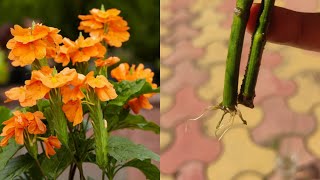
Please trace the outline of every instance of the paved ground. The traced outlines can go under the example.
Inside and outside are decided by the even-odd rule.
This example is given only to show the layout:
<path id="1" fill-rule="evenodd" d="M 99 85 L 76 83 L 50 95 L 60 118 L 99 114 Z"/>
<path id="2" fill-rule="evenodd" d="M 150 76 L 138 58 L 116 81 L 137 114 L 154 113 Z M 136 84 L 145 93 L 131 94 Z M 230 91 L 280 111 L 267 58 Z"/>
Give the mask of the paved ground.
<path id="1" fill-rule="evenodd" d="M 239 118 L 235 120 L 239 125 L 227 132 L 220 142 L 214 135 L 216 124 L 222 114 L 218 112 L 211 112 L 200 120 L 186 123 L 187 119 L 197 117 L 207 106 L 216 104 L 221 100 L 228 41 L 235 0 L 161 0 L 161 109 L 161 138 L 160 142 L 161 160 L 161 180 L 168 180 L 224 180 L 235 179 L 239 180 L 286 179 L 304 177 L 308 179 L 320 179 L 319 159 L 320 155 L 320 131 L 319 127 L 320 119 L 320 63 L 319 59 L 320 54 L 268 43 L 265 50 L 256 92 L 255 109 L 240 108 L 245 118 L 248 122 L 248 126 L 241 125 Z M 297 0 L 276 0 L 277 5 L 300 11 L 314 12 L 320 10 L 320 0 L 303 1 Z M 247 59 L 250 42 L 250 37 L 247 33 L 244 49 L 243 59 Z M 246 62 L 244 61 L 241 66 L 241 74 L 243 75 Z M 188 124 L 188 131 L 184 130 Z"/>

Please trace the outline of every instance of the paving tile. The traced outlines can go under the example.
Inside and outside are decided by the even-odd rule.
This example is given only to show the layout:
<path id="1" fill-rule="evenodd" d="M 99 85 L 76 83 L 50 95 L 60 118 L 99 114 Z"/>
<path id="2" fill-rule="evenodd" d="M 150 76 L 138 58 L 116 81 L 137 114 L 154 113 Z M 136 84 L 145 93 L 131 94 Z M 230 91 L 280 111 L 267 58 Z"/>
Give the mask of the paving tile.
<path id="1" fill-rule="evenodd" d="M 215 65 L 219 63 L 224 64 L 225 64 L 227 55 L 227 47 L 225 42 L 223 41 L 217 41 L 213 42 L 206 47 L 204 51 L 205 51 L 203 57 L 200 58 L 197 63 L 203 69 L 208 69 L 214 67 L 215 67 Z"/>
<path id="2" fill-rule="evenodd" d="M 165 42 L 170 44 L 174 44 L 178 43 L 182 41 L 192 40 L 195 36 L 199 34 L 199 31 L 195 29 L 191 28 L 189 24 L 179 24 L 174 27 L 174 31 L 172 33 L 169 37 L 165 38 Z"/>
<path id="3" fill-rule="evenodd" d="M 178 124 L 182 123 L 200 113 L 207 107 L 209 106 L 209 104 L 200 100 L 197 98 L 194 90 L 193 87 L 187 86 L 179 91 L 176 95 L 175 99 L 175 103 L 170 110 L 163 114 L 162 113 L 161 120 L 161 126 L 164 128 L 171 128 Z"/>
<path id="4" fill-rule="evenodd" d="M 275 67 L 274 73 L 275 71 L 276 76 L 282 79 L 288 79 L 295 76 L 300 73 L 303 72 L 309 71 L 310 72 L 315 71 L 315 72 L 319 71 L 319 54 L 317 53 L 310 52 L 292 48 L 287 48 L 282 50 L 281 55 L 284 59 L 282 64 L 276 68 Z"/>
<path id="5" fill-rule="evenodd" d="M 194 13 L 200 13 L 204 12 L 205 9 L 209 9 L 213 11 L 214 11 L 216 7 L 220 4 L 226 2 L 223 0 L 213 0 L 215 1 L 209 0 L 196 0 L 194 4 L 192 4 L 191 8 L 190 6 L 190 11 Z"/>
<path id="6" fill-rule="evenodd" d="M 195 1 L 196 0 L 173 0 L 171 1 L 170 10 L 174 12 L 181 9 L 189 9 L 190 5 L 191 7 L 192 5 Z"/>
<path id="7" fill-rule="evenodd" d="M 192 162 L 184 164 L 180 169 L 180 170 L 177 174 L 177 180 L 204 180 L 206 179 L 204 173 L 204 164 L 198 161 L 199 162 Z"/>
<path id="8" fill-rule="evenodd" d="M 289 105 L 290 108 L 296 112 L 305 113 L 312 111 L 312 109 L 315 105 L 320 104 L 320 93 L 319 95 L 320 90 L 320 86 L 319 82 L 320 78 L 320 71 L 316 72 L 305 72 L 293 77 L 294 80 L 297 84 L 297 93 L 292 96 L 288 101 Z M 307 104 L 306 102 L 307 99 Z"/>
<path id="9" fill-rule="evenodd" d="M 199 97 L 202 99 L 209 101 L 213 101 L 214 100 L 220 96 L 222 96 L 223 88 L 224 76 L 225 72 L 225 65 L 223 64 L 218 64 L 210 67 L 210 77 L 209 81 L 204 83 L 203 85 L 198 88 Z"/>
<path id="10" fill-rule="evenodd" d="M 319 54 L 285 46 L 267 43 L 264 52 L 256 90 L 255 109 L 251 109 L 238 105 L 248 123 L 247 127 L 242 125 L 239 119 L 235 119 L 235 126 L 226 133 L 221 142 L 223 147 L 218 142 L 214 134 L 216 123 L 220 118 L 221 112 L 212 111 L 198 121 L 185 123 L 186 119 L 193 118 L 201 114 L 206 107 L 222 100 L 222 96 L 225 66 L 230 29 L 235 4 L 235 0 L 226 1 L 222 0 L 201 0 L 185 1 L 182 6 L 182 0 L 177 1 L 165 1 L 166 12 L 162 17 L 161 25 L 165 27 L 162 31 L 163 46 L 166 51 L 162 51 L 162 62 L 165 68 L 161 83 L 164 103 L 161 107 L 161 125 L 164 132 L 161 149 L 165 164 L 161 163 L 162 177 L 172 179 L 202 179 L 198 177 L 191 177 L 205 167 L 205 173 L 203 179 L 214 180 L 218 179 L 253 180 L 268 176 L 270 180 L 283 179 L 277 171 L 272 174 L 277 166 L 280 154 L 297 154 L 299 167 L 318 162 L 316 158 L 320 156 L 319 129 L 316 125 L 320 123 L 318 90 Z M 297 0 L 277 0 L 275 5 L 302 11 L 320 11 L 320 1 L 312 0 L 307 3 Z M 239 87 L 245 70 L 251 41 L 251 35 L 246 33 L 240 70 Z M 196 144 L 205 140 L 217 142 L 218 148 L 206 151 L 214 145 L 203 147 Z M 187 123 L 189 132 L 196 128 L 196 138 L 191 138 L 183 132 Z M 186 72 L 192 72 L 193 77 L 184 78 Z M 270 149 L 278 144 L 279 149 Z M 203 150 L 202 156 L 196 154 Z M 211 161 L 207 157 L 212 157 Z M 285 151 L 289 147 L 289 151 Z M 199 165 L 191 165 L 195 163 Z"/>
<path id="11" fill-rule="evenodd" d="M 203 82 L 207 81 L 208 77 L 207 73 L 201 70 L 194 66 L 192 62 L 188 61 L 184 61 L 176 65 L 174 70 L 174 74 L 171 75 L 171 78 L 164 82 L 161 87 L 163 92 L 173 94 L 171 93 L 175 93 L 181 89 L 188 86 L 195 87 L 196 87 L 200 86 Z"/>
<path id="12" fill-rule="evenodd" d="M 245 170 L 250 170 L 257 171 L 263 174 L 267 174 L 271 172 L 275 162 L 276 154 L 271 150 L 260 146 L 256 144 L 250 139 L 249 132 L 244 128 L 238 128 L 231 129 L 228 133 L 226 133 L 222 140 L 223 146 L 223 154 L 216 162 L 212 162 L 209 166 L 207 170 L 208 179 L 212 179 L 213 180 L 217 179 L 221 179 L 229 180 L 238 173 Z"/>
<path id="13" fill-rule="evenodd" d="M 161 130 L 160 135 L 160 150 L 162 150 L 166 148 L 172 141 L 173 139 L 171 138 L 173 138 L 170 132 L 169 132 L 165 130 Z"/>
<path id="14" fill-rule="evenodd" d="M 173 176 L 167 175 L 165 175 L 161 173 L 160 175 L 160 179 L 163 180 L 174 180 Z"/>
<path id="15" fill-rule="evenodd" d="M 306 140 L 307 145 L 310 150 L 313 154 L 317 155 L 317 157 L 320 157 L 320 140 L 319 142 L 320 135 L 320 131 L 318 127 L 317 130 L 313 132 L 311 136 L 308 138 Z M 314 110 L 314 114 L 315 114 L 317 122 L 316 126 L 317 128 L 320 124 L 320 105 L 317 105 Z"/>
<path id="16" fill-rule="evenodd" d="M 287 105 L 283 99 L 279 97 L 274 97 L 267 99 L 260 104 L 265 113 L 263 120 L 252 132 L 252 136 L 255 141 L 260 144 L 270 143 L 284 134 L 291 134 L 308 135 L 314 130 L 315 126 L 315 119 L 312 115 L 302 114 L 290 111 Z"/>
<path id="17" fill-rule="evenodd" d="M 200 48 L 196 48 L 188 41 L 180 41 L 173 47 L 173 51 L 171 55 L 170 55 L 165 59 L 163 59 L 162 63 L 168 65 L 172 65 L 177 64 L 184 61 L 188 61 L 197 60 L 202 56 L 203 52 L 204 51 Z"/>
<path id="18" fill-rule="evenodd" d="M 173 103 L 173 96 L 168 95 L 163 93 L 161 93 L 161 98 L 160 109 L 160 113 L 163 114 L 163 113 L 168 111 L 174 104 Z"/>
<path id="19" fill-rule="evenodd" d="M 160 168 L 162 173 L 170 174 L 178 171 L 182 165 L 191 161 L 200 161 L 206 163 L 212 162 L 216 159 L 219 154 L 221 149 L 220 145 L 218 141 L 214 139 L 210 139 L 210 138 L 202 134 L 201 123 L 198 121 L 193 121 L 189 123 L 189 127 L 187 131 L 185 129 L 185 124 L 178 125 L 176 129 L 175 137 L 174 142 L 170 145 L 172 146 L 163 153 L 162 151 Z"/>
<path id="20" fill-rule="evenodd" d="M 230 33 L 230 29 L 225 29 L 220 26 L 221 25 L 213 24 L 208 24 L 201 29 L 201 34 L 198 36 L 194 38 L 193 43 L 195 47 L 206 47 L 210 44 L 217 41 L 227 41 L 229 37 Z"/>
<path id="21" fill-rule="evenodd" d="M 273 96 L 276 96 L 287 97 L 294 94 L 295 92 L 296 86 L 294 82 L 292 81 L 286 80 L 282 80 L 278 78 L 274 75 L 270 69 L 266 69 L 263 67 L 261 67 L 260 70 L 257 82 L 256 89 L 256 96 L 254 100 L 255 105 L 256 104 L 260 104 L 263 100 L 266 100 Z"/>
<path id="22" fill-rule="evenodd" d="M 175 16 L 173 16 L 169 19 L 168 20 L 166 23 L 170 28 L 171 26 L 171 30 L 174 30 L 175 26 L 184 25 L 189 24 L 193 17 L 191 15 L 190 11 L 187 9 L 180 9 L 176 11 L 173 11 L 174 15 Z"/>

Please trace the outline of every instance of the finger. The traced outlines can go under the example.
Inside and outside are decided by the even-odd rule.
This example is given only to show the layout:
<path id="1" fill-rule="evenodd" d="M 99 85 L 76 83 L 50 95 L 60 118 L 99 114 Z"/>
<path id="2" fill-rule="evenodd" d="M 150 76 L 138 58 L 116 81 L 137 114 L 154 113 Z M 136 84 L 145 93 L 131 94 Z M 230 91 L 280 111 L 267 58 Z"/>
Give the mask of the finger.
<path id="1" fill-rule="evenodd" d="M 297 12 L 283 8 L 275 7 L 273 10 L 267 35 L 267 40 L 275 43 L 288 45 L 304 49 L 316 51 L 320 51 L 320 34 L 319 36 L 320 28 L 320 13 L 307 13 Z M 260 6 L 260 4 L 254 4 L 251 9 L 251 12 L 247 27 L 247 29 L 251 34 L 254 30 Z"/>

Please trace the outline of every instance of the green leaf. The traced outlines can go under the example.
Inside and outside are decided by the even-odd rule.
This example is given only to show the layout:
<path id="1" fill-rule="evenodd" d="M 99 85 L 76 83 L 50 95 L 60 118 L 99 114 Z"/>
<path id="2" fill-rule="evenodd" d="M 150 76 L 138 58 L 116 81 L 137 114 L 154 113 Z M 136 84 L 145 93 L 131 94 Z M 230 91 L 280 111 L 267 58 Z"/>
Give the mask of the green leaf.
<path id="1" fill-rule="evenodd" d="M 73 159 L 73 156 L 63 145 L 62 148 L 58 150 L 57 150 L 55 155 L 50 157 L 50 159 L 47 158 L 47 157 L 42 161 L 41 166 L 46 176 L 48 176 L 51 178 L 56 179 L 71 163 Z"/>
<path id="2" fill-rule="evenodd" d="M 123 165 L 122 167 L 134 167 L 138 169 L 145 175 L 147 179 L 152 180 L 159 180 L 160 178 L 160 172 L 158 168 L 154 165 L 152 164 L 150 160 L 143 160 L 135 159 L 133 160 L 132 160 Z"/>
<path id="3" fill-rule="evenodd" d="M 43 180 L 43 175 L 42 177 L 41 172 L 39 168 L 36 164 L 35 162 L 32 167 L 26 172 L 19 177 L 23 176 L 21 177 L 25 176 L 24 180 L 25 179 L 30 180 Z M 43 158 L 42 156 L 41 158 Z"/>
<path id="4" fill-rule="evenodd" d="M 0 118 L 0 133 L 1 133 L 4 126 L 3 127 L 2 123 L 12 117 L 12 115 L 11 110 L 3 106 L 0 106 L 0 115 L 1 113 Z"/>
<path id="5" fill-rule="evenodd" d="M 133 159 L 145 160 L 146 159 L 152 159 L 157 161 L 161 160 L 160 159 L 159 155 L 156 154 L 142 145 L 138 144 L 135 144 L 127 138 L 115 136 L 111 136 L 110 135 L 108 144 L 109 148 L 109 154 L 119 162 L 126 162 Z"/>
<path id="6" fill-rule="evenodd" d="M 160 127 L 156 124 L 154 122 L 148 121 L 142 116 L 140 115 L 136 115 L 128 114 L 125 119 L 121 120 L 119 120 L 117 124 L 112 127 L 111 125 L 110 128 L 113 128 L 108 130 L 110 131 L 127 128 L 134 129 L 138 129 L 147 131 L 151 131 L 157 134 L 161 133 L 160 132 Z M 108 115 L 107 117 L 109 117 Z"/>
<path id="7" fill-rule="evenodd" d="M 50 103 L 49 100 L 41 99 L 37 101 L 37 106 L 39 111 L 44 112 L 46 108 L 50 107 Z"/>
<path id="8" fill-rule="evenodd" d="M 128 81 L 124 80 L 120 82 L 114 83 L 114 87 L 118 95 L 116 99 L 109 101 L 108 105 L 106 106 L 122 106 L 127 103 L 127 101 L 135 97 L 137 97 L 143 94 L 154 93 L 158 93 L 160 92 L 160 88 L 153 89 L 150 83 L 146 82 L 146 80 L 144 79 L 139 79 L 135 81 Z"/>
<path id="9" fill-rule="evenodd" d="M 0 172 L 0 179 L 6 180 L 10 180 L 15 178 L 15 177 L 19 176 L 26 171 L 28 171 L 33 165 L 34 161 L 32 157 L 28 154 L 24 154 L 26 155 L 21 155 L 15 158 L 11 159 L 4 169 L 3 168 Z"/>
<path id="10" fill-rule="evenodd" d="M 0 154 L 0 171 L 5 168 L 5 167 L 8 162 L 16 153 L 22 146 L 21 146 L 17 144 L 16 143 L 14 139 L 10 139 L 8 143 L 8 145 L 3 148 L 2 147 L 2 152 Z M 0 137 L 0 141 L 2 138 L 4 137 Z"/>

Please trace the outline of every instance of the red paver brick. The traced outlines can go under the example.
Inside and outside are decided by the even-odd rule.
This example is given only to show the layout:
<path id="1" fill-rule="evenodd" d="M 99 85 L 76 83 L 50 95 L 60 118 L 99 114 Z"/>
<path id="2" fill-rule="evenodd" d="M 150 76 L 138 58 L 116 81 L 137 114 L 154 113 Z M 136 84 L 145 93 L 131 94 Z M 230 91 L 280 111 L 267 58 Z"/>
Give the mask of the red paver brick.
<path id="1" fill-rule="evenodd" d="M 201 125 L 201 121 L 192 121 L 189 125 L 188 132 L 185 131 L 185 124 L 182 124 L 178 126 L 177 125 L 175 139 L 172 145 L 166 151 L 162 153 L 161 157 L 161 161 L 160 168 L 163 173 L 171 174 L 172 173 L 177 172 L 180 167 L 186 163 L 192 161 L 199 161 L 207 163 L 214 161 L 218 156 L 221 150 L 221 146 L 217 139 L 211 139 L 202 133 Z"/>
<path id="2" fill-rule="evenodd" d="M 256 87 L 256 94 L 255 103 L 259 104 L 260 103 L 265 99 L 271 96 L 278 96 L 287 97 L 295 92 L 296 86 L 294 82 L 293 81 L 281 80 L 274 75 L 271 70 L 266 69 L 264 68 L 260 68 L 260 71 Z"/>
<path id="3" fill-rule="evenodd" d="M 281 135 L 288 134 L 295 134 L 306 135 L 312 132 L 315 127 L 315 117 L 307 114 L 301 114 L 291 111 L 288 107 L 283 98 L 279 97 L 274 97 L 265 100 L 261 104 L 262 108 L 264 111 L 264 116 L 263 120 L 252 132 L 252 136 L 255 141 L 260 144 L 264 144 L 265 142 L 269 142 L 275 139 Z"/>
<path id="4" fill-rule="evenodd" d="M 173 65 L 183 61 L 198 60 L 201 58 L 204 52 L 205 51 L 201 48 L 198 48 L 194 47 L 192 43 L 189 41 L 179 41 L 175 46 L 174 50 L 172 54 L 168 56 L 168 58 L 163 59 L 162 63 L 168 65 Z"/>
<path id="5" fill-rule="evenodd" d="M 181 42 L 186 43 L 187 41 L 185 40 L 191 40 L 195 38 L 199 33 L 199 31 L 191 28 L 190 25 L 186 24 L 180 24 L 176 26 L 174 32 L 173 30 L 173 34 L 166 38 L 165 42 L 167 43 L 174 44 Z"/>
<path id="6" fill-rule="evenodd" d="M 172 0 L 170 6 L 171 4 L 170 9 L 173 12 L 177 11 L 181 9 L 187 9 L 196 1 L 194 0 Z"/>
<path id="7" fill-rule="evenodd" d="M 184 61 L 175 66 L 175 70 L 173 76 L 162 84 L 161 86 L 162 92 L 168 93 L 171 94 L 175 93 L 179 90 L 187 86 L 199 87 L 202 84 L 206 81 L 207 81 L 209 77 L 208 72 L 204 71 L 201 70 L 196 67 L 189 61 Z"/>
<path id="8" fill-rule="evenodd" d="M 296 160 L 298 166 L 307 164 L 312 162 L 317 159 L 316 158 L 316 157 L 311 154 L 305 146 L 305 143 L 302 141 L 304 140 L 302 136 L 295 136 L 291 137 L 286 137 L 281 140 L 281 143 L 279 148 L 279 152 L 281 155 L 282 156 L 293 156 Z"/>
<path id="9" fill-rule="evenodd" d="M 177 180 L 204 180 L 206 179 L 204 173 L 204 164 L 200 162 L 191 162 L 187 164 L 186 164 L 180 168 L 180 169 L 177 175 Z"/>
<path id="10" fill-rule="evenodd" d="M 191 118 L 193 118 L 203 112 L 204 109 L 210 105 L 208 102 L 204 102 L 200 100 L 196 97 L 196 93 L 193 87 L 188 86 L 183 89 L 180 90 L 176 95 L 175 105 L 172 108 L 162 115 L 160 119 L 161 127 L 166 128 L 171 128 L 174 126 Z"/>
<path id="11" fill-rule="evenodd" d="M 174 26 L 182 25 L 183 24 L 187 24 L 191 22 L 193 17 L 191 15 L 190 17 L 190 12 L 188 10 L 184 9 L 180 9 L 180 10 L 174 12 L 174 15 L 169 19 L 165 22 L 163 23 L 165 24 L 172 28 Z"/>

